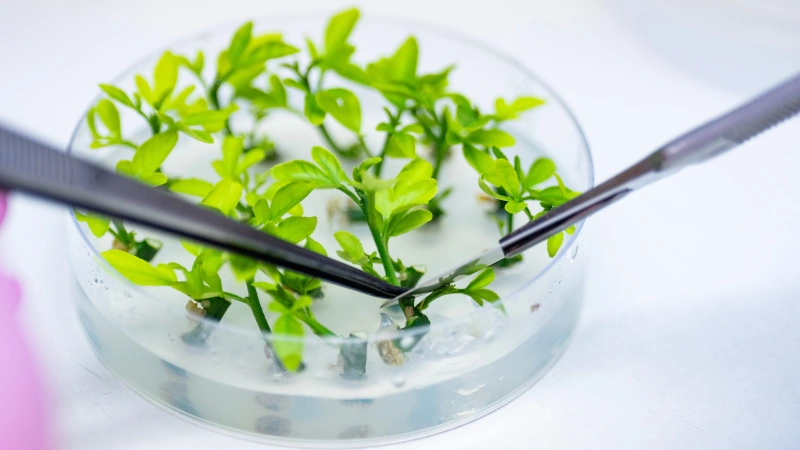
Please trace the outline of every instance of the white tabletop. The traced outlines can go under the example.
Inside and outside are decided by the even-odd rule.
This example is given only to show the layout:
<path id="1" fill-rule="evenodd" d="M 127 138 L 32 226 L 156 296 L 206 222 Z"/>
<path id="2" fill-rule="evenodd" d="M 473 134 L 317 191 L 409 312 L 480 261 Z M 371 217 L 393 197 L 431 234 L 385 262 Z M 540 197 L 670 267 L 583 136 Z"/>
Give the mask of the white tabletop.
<path id="1" fill-rule="evenodd" d="M 451 449 L 518 448 L 647 448 L 651 449 L 796 448 L 800 443 L 800 300 L 800 279 L 795 258 L 800 252 L 800 201 L 800 120 L 793 121 L 704 167 L 686 171 L 628 199 L 590 221 L 593 258 L 584 313 L 573 341 L 562 360 L 536 386 L 502 409 L 459 429 L 393 448 Z M 422 19 L 469 33 L 518 57 L 552 84 L 577 114 L 593 147 L 598 178 L 603 179 L 688 127 L 727 108 L 800 67 L 800 59 L 763 32 L 777 27 L 753 28 L 760 44 L 785 56 L 764 61 L 757 45 L 740 47 L 748 52 L 729 59 L 747 27 L 726 35 L 704 27 L 708 43 L 688 31 L 692 21 L 677 25 L 660 1 L 644 12 L 633 0 L 606 0 L 458 2 L 410 1 L 367 3 L 366 13 Z M 139 0 L 135 2 L 30 0 L 2 3 L 0 11 L 0 117 L 63 146 L 99 82 L 110 79 L 136 59 L 177 38 L 218 23 L 282 12 L 331 10 L 348 4 L 340 1 L 277 2 L 248 0 L 217 2 Z M 122 386 L 95 358 L 78 326 L 69 295 L 72 281 L 65 252 L 63 209 L 17 197 L 12 199 L 10 220 L 0 233 L 0 265 L 25 282 L 25 302 L 21 319 L 47 375 L 61 449 L 134 449 L 269 448 L 202 429 L 154 406 Z M 705 0 L 701 2 L 675 1 L 674 5 L 748 5 L 760 2 Z M 789 7 L 780 20 L 798 19 L 792 2 L 772 0 L 759 3 Z"/>

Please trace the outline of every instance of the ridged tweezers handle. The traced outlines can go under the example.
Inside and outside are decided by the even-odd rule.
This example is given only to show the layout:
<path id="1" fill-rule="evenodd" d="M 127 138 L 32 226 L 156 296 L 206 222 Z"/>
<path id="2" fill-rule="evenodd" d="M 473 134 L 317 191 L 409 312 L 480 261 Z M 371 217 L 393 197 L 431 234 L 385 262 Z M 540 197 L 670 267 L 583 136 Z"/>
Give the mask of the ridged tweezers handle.
<path id="1" fill-rule="evenodd" d="M 164 190 L 148 187 L 135 181 L 58 151 L 44 144 L 12 131 L 0 124 L 0 188 L 22 191 L 62 203 L 88 209 L 98 213 L 148 226 L 224 250 L 238 253 L 373 295 L 388 298 L 404 293 L 406 289 L 391 285 L 356 268 L 284 241 L 213 211 L 190 203 Z"/>
<path id="2" fill-rule="evenodd" d="M 722 153 L 750 139 L 800 112 L 800 73 L 788 80 L 729 112 L 687 133 L 663 146 L 659 151 L 661 155 L 661 170 L 670 170 L 679 169 L 687 165 L 705 161 Z"/>

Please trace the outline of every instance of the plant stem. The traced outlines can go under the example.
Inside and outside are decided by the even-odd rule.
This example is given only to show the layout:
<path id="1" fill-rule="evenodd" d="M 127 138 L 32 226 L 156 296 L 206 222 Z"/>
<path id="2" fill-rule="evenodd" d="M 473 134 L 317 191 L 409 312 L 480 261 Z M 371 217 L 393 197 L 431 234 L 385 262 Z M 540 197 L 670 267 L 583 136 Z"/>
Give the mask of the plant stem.
<path id="1" fill-rule="evenodd" d="M 527 216 L 529 220 L 529 221 L 534 219 L 534 217 L 532 213 L 531 212 L 527 206 L 524 210 L 524 211 Z"/>
<path id="2" fill-rule="evenodd" d="M 217 78 L 209 89 L 208 94 L 209 99 L 211 104 L 214 109 L 219 110 L 221 109 L 219 99 L 219 90 L 222 84 L 223 79 Z M 225 121 L 225 132 L 229 135 L 233 135 L 228 118 Z"/>
<path id="3" fill-rule="evenodd" d="M 324 124 L 321 124 L 317 126 L 326 142 L 331 148 L 335 152 L 341 155 L 345 155 L 346 152 L 340 148 L 338 144 L 335 143 Z"/>
<path id="4" fill-rule="evenodd" d="M 384 159 L 385 159 L 389 144 L 391 138 L 393 133 L 387 133 L 380 155 L 381 160 L 374 167 L 375 176 L 380 177 Z"/>
<path id="5" fill-rule="evenodd" d="M 262 333 L 267 334 L 271 333 L 271 330 L 263 311 L 258 296 L 256 289 L 252 285 L 254 279 L 247 280 L 247 289 L 248 293 L 247 302 Z"/>
<path id="6" fill-rule="evenodd" d="M 364 140 L 362 135 L 359 134 L 357 139 L 363 150 L 366 156 L 366 158 L 370 158 L 373 156 L 371 152 L 367 146 Z"/>
<path id="7" fill-rule="evenodd" d="M 440 126 L 441 130 L 441 133 L 435 146 L 435 162 L 432 175 L 432 178 L 438 179 L 439 172 L 441 167 L 448 148 L 446 140 L 447 126 L 447 121 L 442 121 Z"/>
<path id="8" fill-rule="evenodd" d="M 301 313 L 297 316 L 310 327 L 315 334 L 322 337 L 329 336 L 338 336 L 316 320 L 312 315 Z"/>
<path id="9" fill-rule="evenodd" d="M 505 234 L 509 234 L 513 232 L 513 214 L 508 212 L 506 212 L 507 216 L 507 233 Z"/>
<path id="10" fill-rule="evenodd" d="M 374 193 L 369 193 L 362 206 L 362 210 L 367 218 L 367 223 L 371 233 L 379 255 L 383 265 L 386 277 L 391 284 L 399 286 L 399 282 L 396 276 L 390 255 L 378 228 L 378 221 L 377 210 L 371 206 L 374 202 Z"/>

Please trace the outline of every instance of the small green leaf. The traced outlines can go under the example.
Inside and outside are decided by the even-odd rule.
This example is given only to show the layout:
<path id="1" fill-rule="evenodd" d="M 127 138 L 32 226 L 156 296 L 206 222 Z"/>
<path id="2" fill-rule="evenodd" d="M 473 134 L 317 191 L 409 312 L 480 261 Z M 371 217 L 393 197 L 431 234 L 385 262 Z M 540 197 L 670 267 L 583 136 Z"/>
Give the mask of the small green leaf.
<path id="1" fill-rule="evenodd" d="M 151 174 L 139 177 L 140 181 L 153 187 L 161 186 L 169 181 L 166 175 L 160 172 L 156 172 Z"/>
<path id="2" fill-rule="evenodd" d="M 110 222 L 109 218 L 89 213 L 84 217 L 84 220 L 78 219 L 85 222 L 94 236 L 99 238 L 105 235 L 108 231 L 110 227 Z"/>
<path id="3" fill-rule="evenodd" d="M 328 256 L 327 252 L 321 244 L 310 237 L 306 238 L 305 248 L 319 254 L 324 256 Z"/>
<path id="4" fill-rule="evenodd" d="M 278 219 L 288 212 L 308 196 L 308 194 L 314 190 L 315 185 L 304 181 L 293 181 L 283 186 L 275 193 L 270 206 L 270 220 Z"/>
<path id="5" fill-rule="evenodd" d="M 237 166 L 243 150 L 244 142 L 244 137 L 238 137 L 226 136 L 223 141 L 222 150 L 222 159 L 226 174 L 229 176 L 234 177 L 238 175 Z"/>
<path id="6" fill-rule="evenodd" d="M 390 223 L 388 230 L 388 235 L 394 237 L 407 233 L 423 225 L 431 220 L 433 215 L 429 210 L 415 210 L 400 216 L 398 220 L 393 219 Z"/>
<path id="7" fill-rule="evenodd" d="M 236 167 L 235 172 L 237 175 L 242 174 L 254 165 L 264 160 L 266 156 L 266 151 L 259 149 L 255 149 L 249 151 L 241 158 Z"/>
<path id="8" fill-rule="evenodd" d="M 504 99 L 498 98 L 495 103 L 495 118 L 498 120 L 508 120 L 517 118 L 519 113 L 539 106 L 545 103 L 544 99 L 533 97 L 519 97 L 513 101 L 511 105 L 508 105 Z"/>
<path id="9" fill-rule="evenodd" d="M 335 88 L 318 92 L 315 97 L 316 103 L 322 111 L 329 114 L 336 120 L 344 126 L 357 133 L 360 133 L 361 121 L 361 110 L 359 100 L 351 91 L 340 88 Z"/>
<path id="10" fill-rule="evenodd" d="M 564 238 L 564 233 L 560 232 L 552 236 L 547 239 L 547 250 L 548 254 L 551 258 L 556 255 L 563 242 Z"/>
<path id="11" fill-rule="evenodd" d="M 108 97 L 119 102 L 124 105 L 129 107 L 134 108 L 134 104 L 125 92 L 121 89 L 112 85 L 108 84 L 99 84 L 100 88 L 105 92 Z"/>
<path id="12" fill-rule="evenodd" d="M 119 137 L 121 134 L 120 118 L 119 113 L 115 105 L 109 100 L 103 99 L 98 102 L 95 110 L 100 119 L 112 137 Z"/>
<path id="13" fill-rule="evenodd" d="M 514 200 L 507 196 L 499 194 L 493 190 L 487 185 L 485 180 L 483 176 L 481 176 L 478 181 L 479 186 L 484 193 L 493 198 L 504 201 L 509 202 Z"/>
<path id="14" fill-rule="evenodd" d="M 253 211 L 255 216 L 262 224 L 270 221 L 270 210 L 269 205 L 266 199 L 261 198 L 257 201 L 253 207 Z"/>
<path id="15" fill-rule="evenodd" d="M 304 344 L 302 338 L 304 334 L 302 323 L 291 314 L 282 314 L 275 322 L 273 328 L 273 334 L 271 340 L 274 349 L 283 366 L 290 371 L 295 371 L 300 367 L 302 360 L 302 355 Z M 270 305 L 275 304 L 273 301 Z"/>
<path id="16" fill-rule="evenodd" d="M 474 131 L 468 135 L 467 140 L 475 144 L 490 147 L 497 147 L 501 148 L 513 146 L 515 143 L 515 138 L 503 130 L 495 129 L 484 129 L 480 130 Z"/>
<path id="17" fill-rule="evenodd" d="M 341 164 L 335 155 L 323 147 L 317 146 L 312 147 L 312 158 L 323 170 L 332 184 L 337 186 L 348 180 L 346 173 L 342 169 Z"/>
<path id="18" fill-rule="evenodd" d="M 325 49 L 328 54 L 337 53 L 346 42 L 360 16 L 360 12 L 355 7 L 341 12 L 333 16 L 328 23 L 325 33 Z"/>
<path id="19" fill-rule="evenodd" d="M 232 212 L 238 203 L 242 195 L 243 187 L 239 182 L 226 178 L 219 181 L 203 199 L 201 204 L 218 210 L 224 214 L 228 215 Z"/>
<path id="20" fill-rule="evenodd" d="M 397 177 L 398 180 L 408 181 L 429 179 L 432 177 L 433 169 L 432 165 L 427 161 L 421 158 L 417 158 L 407 163 L 401 170 Z"/>
<path id="21" fill-rule="evenodd" d="M 403 133 L 393 133 L 390 138 L 386 153 L 387 156 L 398 158 L 416 158 L 416 139 L 409 134 Z"/>
<path id="22" fill-rule="evenodd" d="M 231 254 L 229 258 L 230 267 L 238 281 L 244 281 L 253 279 L 258 269 L 258 264 L 255 260 L 236 254 Z"/>
<path id="23" fill-rule="evenodd" d="M 278 181 L 301 181 L 313 183 L 319 186 L 332 187 L 336 186 L 335 182 L 324 172 L 317 166 L 309 162 L 301 160 L 295 160 L 279 164 L 273 167 L 270 171 L 271 175 Z"/>
<path id="24" fill-rule="evenodd" d="M 353 177 L 356 182 L 360 182 L 363 181 L 363 175 L 368 173 L 369 169 L 378 163 L 383 159 L 379 157 L 373 157 L 365 160 L 361 162 L 359 166 L 355 167 L 353 170 Z"/>
<path id="25" fill-rule="evenodd" d="M 574 225 L 569 227 L 564 231 L 569 235 L 573 235 L 575 233 L 576 229 L 576 228 Z"/>
<path id="26" fill-rule="evenodd" d="M 501 185 L 501 179 L 497 176 L 495 159 L 486 152 L 478 149 L 472 145 L 466 144 L 463 147 L 463 152 L 466 160 L 485 180 L 494 185 L 497 186 Z"/>
<path id="27" fill-rule="evenodd" d="M 135 75 L 135 82 L 137 87 L 138 93 L 146 102 L 152 106 L 156 103 L 156 98 L 150 86 L 146 80 L 140 75 Z"/>
<path id="28" fill-rule="evenodd" d="M 502 159 L 498 159 L 496 162 L 496 168 L 495 168 L 498 179 L 501 181 L 501 185 L 506 191 L 512 199 L 518 199 L 521 195 L 521 189 L 519 180 L 516 171 L 508 160 Z"/>
<path id="29" fill-rule="evenodd" d="M 134 155 L 131 161 L 134 176 L 141 177 L 145 177 L 154 173 L 162 164 L 174 148 L 178 140 L 177 132 L 173 131 L 167 131 L 167 132 L 156 134 L 139 146 Z"/>
<path id="30" fill-rule="evenodd" d="M 339 231 L 333 234 L 335 238 L 344 252 L 337 252 L 342 258 L 350 262 L 356 263 L 366 256 L 364 249 L 359 239 L 352 234 L 346 231 Z"/>
<path id="31" fill-rule="evenodd" d="M 236 66 L 249 43 L 251 39 L 253 23 L 251 22 L 247 22 L 236 31 L 231 41 L 227 50 L 227 57 L 232 66 Z"/>
<path id="32" fill-rule="evenodd" d="M 277 231 L 276 236 L 293 244 L 297 244 L 305 239 L 312 234 L 316 227 L 317 223 L 317 217 L 289 217 L 281 221 L 277 226 Z"/>
<path id="33" fill-rule="evenodd" d="M 411 36 L 400 46 L 392 58 L 395 79 L 408 82 L 414 82 L 416 78 L 418 59 L 418 45 L 415 38 Z"/>
<path id="34" fill-rule="evenodd" d="M 524 181 L 525 187 L 531 187 L 547 180 L 555 174 L 556 168 L 555 163 L 549 158 L 541 157 L 543 158 L 537 158 L 532 164 Z"/>
<path id="35" fill-rule="evenodd" d="M 321 125 L 325 118 L 325 111 L 318 105 L 314 95 L 307 93 L 305 97 L 304 108 L 304 114 L 312 125 Z"/>
<path id="36" fill-rule="evenodd" d="M 515 201 L 511 200 L 505 204 L 504 209 L 511 214 L 516 214 L 523 211 L 528 205 L 523 201 Z"/>
<path id="37" fill-rule="evenodd" d="M 103 252 L 102 255 L 106 261 L 126 278 L 135 284 L 145 286 L 170 286 L 178 281 L 173 271 L 162 266 L 156 267 L 141 259 L 124 251 L 114 249 Z"/>
<path id="38" fill-rule="evenodd" d="M 154 93 L 157 102 L 162 102 L 164 98 L 172 92 L 176 86 L 178 73 L 178 60 L 171 52 L 166 51 L 161 57 L 157 63 L 154 72 Z"/>
<path id="39" fill-rule="evenodd" d="M 476 291 L 480 290 L 484 288 L 493 282 L 495 278 L 495 274 L 492 268 L 488 268 L 483 271 L 475 278 L 471 281 L 465 289 L 468 291 Z"/>

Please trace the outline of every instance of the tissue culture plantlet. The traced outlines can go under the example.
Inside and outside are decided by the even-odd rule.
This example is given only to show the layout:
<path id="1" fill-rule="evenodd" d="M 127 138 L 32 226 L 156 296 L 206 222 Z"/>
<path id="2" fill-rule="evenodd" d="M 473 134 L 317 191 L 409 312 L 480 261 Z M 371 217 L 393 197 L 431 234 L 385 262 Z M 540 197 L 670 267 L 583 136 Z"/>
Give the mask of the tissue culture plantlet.
<path id="1" fill-rule="evenodd" d="M 314 190 L 338 190 L 370 232 L 372 242 L 364 242 L 345 229 L 335 233 L 340 258 L 392 284 L 413 288 L 424 275 L 424 268 L 390 256 L 391 239 L 414 231 L 441 216 L 449 188 L 439 189 L 439 173 L 453 147 L 460 145 L 469 164 L 478 172 L 478 185 L 497 205 L 494 215 L 502 235 L 513 230 L 513 215 L 524 213 L 530 221 L 578 194 L 565 186 L 551 160 L 539 157 L 526 171 L 517 156 L 512 163 L 500 149 L 515 145 L 514 138 L 500 126 L 545 102 L 537 98 L 497 99 L 494 112 L 486 115 L 464 95 L 447 89 L 451 65 L 431 74 L 418 73 L 418 42 L 411 36 L 392 54 L 361 66 L 352 60 L 356 49 L 348 40 L 359 18 L 358 10 L 350 9 L 331 17 L 319 46 L 307 38 L 304 53 L 274 32 L 255 36 L 250 22 L 237 29 L 228 46 L 217 55 L 213 72 L 207 68 L 202 50 L 191 58 L 166 52 L 160 57 L 150 77 L 136 75 L 134 93 L 106 84 L 99 85 L 107 96 L 88 112 L 87 124 L 93 138 L 91 148 L 114 147 L 129 148 L 131 157 L 118 162 L 116 171 L 159 189 L 169 189 L 229 217 L 326 256 L 329 252 L 312 237 L 318 220 L 304 211 L 303 201 Z M 321 280 L 187 242 L 181 244 L 194 260 L 189 267 L 175 262 L 154 262 L 162 243 L 149 239 L 140 239 L 120 221 L 75 211 L 96 237 L 112 234 L 115 243 L 102 256 L 131 282 L 144 286 L 167 286 L 187 296 L 187 311 L 206 319 L 182 337 L 187 344 L 203 346 L 233 301 L 248 306 L 261 333 L 274 336 L 266 344 L 279 368 L 291 371 L 302 369 L 303 337 L 308 331 L 322 337 L 336 335 L 314 317 L 314 301 L 324 295 Z M 304 118 L 320 135 L 329 149 L 317 145 L 310 150 L 310 160 L 296 159 L 269 167 L 264 163 L 277 155 L 276 145 L 257 126 L 277 110 L 285 110 Z M 451 283 L 425 296 L 400 302 L 407 329 L 431 323 L 424 312 L 433 301 L 449 295 L 466 295 L 480 306 L 500 299 L 489 287 L 496 276 L 492 267 L 475 266 L 469 272 L 479 274 L 462 288 Z M 161 169 L 181 137 L 219 146 L 219 158 L 211 161 L 217 180 L 174 177 Z M 342 79 L 376 91 L 385 99 L 386 120 L 375 127 L 383 136 L 380 150 L 375 152 L 365 143 L 360 99 L 346 86 L 328 86 L 323 80 L 333 71 Z M 341 347 L 345 376 L 363 376 L 366 343 L 360 334 Z M 131 109 L 146 123 L 152 135 L 139 144 L 125 137 L 118 108 Z M 225 288 L 219 275 L 226 265 L 246 289 L 246 295 L 238 295 Z M 352 143 L 336 143 L 326 124 L 331 119 L 352 133 Z M 407 163 L 392 178 L 383 171 L 387 158 L 407 159 Z M 547 241 L 548 252 L 552 258 L 564 240 L 562 232 Z M 278 315 L 271 324 L 266 317 L 259 291 L 269 296 L 268 310 Z M 302 108 L 297 108 L 289 101 L 293 91 L 302 97 Z M 344 171 L 339 157 L 354 161 L 351 174 Z M 249 128 L 231 119 L 247 113 Z M 528 202 L 538 202 L 542 211 L 533 214 Z"/>

